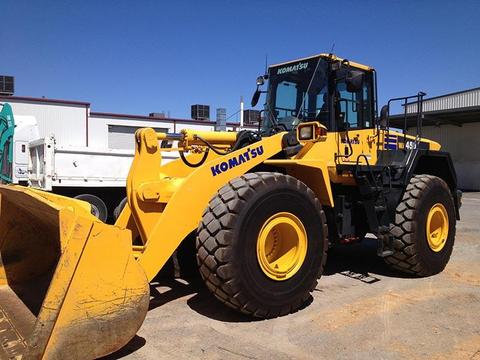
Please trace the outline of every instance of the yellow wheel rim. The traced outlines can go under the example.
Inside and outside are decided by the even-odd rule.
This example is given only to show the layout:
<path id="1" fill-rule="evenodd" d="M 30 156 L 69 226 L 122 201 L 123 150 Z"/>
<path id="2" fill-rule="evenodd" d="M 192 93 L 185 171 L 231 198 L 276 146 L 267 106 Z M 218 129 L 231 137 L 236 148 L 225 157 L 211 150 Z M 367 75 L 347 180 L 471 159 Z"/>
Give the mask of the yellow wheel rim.
<path id="1" fill-rule="evenodd" d="M 259 233 L 257 241 L 257 259 L 262 270 L 269 278 L 279 281 L 287 280 L 297 273 L 305 259 L 307 251 L 307 236 L 305 228 L 299 218 L 292 214 L 287 212 L 280 212 L 270 217 L 264 224 Z"/>
<path id="2" fill-rule="evenodd" d="M 444 247 L 448 237 L 449 225 L 448 214 L 445 208 L 441 203 L 436 203 L 430 210 L 428 214 L 426 225 L 426 232 L 428 244 L 431 250 L 435 252 L 440 252 Z"/>

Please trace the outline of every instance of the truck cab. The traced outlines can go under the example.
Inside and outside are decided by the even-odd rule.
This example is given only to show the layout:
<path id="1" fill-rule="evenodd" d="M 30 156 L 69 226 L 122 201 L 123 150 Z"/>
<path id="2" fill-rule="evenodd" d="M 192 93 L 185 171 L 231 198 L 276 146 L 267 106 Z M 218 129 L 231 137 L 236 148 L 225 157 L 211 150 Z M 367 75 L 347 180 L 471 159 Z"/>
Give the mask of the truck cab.
<path id="1" fill-rule="evenodd" d="M 0 116 L 1 121 L 0 136 L 1 142 L 0 146 L 2 150 L 0 169 L 1 182 L 28 185 L 28 175 L 29 157 L 28 146 L 30 141 L 39 137 L 38 125 L 34 116 L 26 116 L 14 115 L 9 104 L 4 104 Z"/>

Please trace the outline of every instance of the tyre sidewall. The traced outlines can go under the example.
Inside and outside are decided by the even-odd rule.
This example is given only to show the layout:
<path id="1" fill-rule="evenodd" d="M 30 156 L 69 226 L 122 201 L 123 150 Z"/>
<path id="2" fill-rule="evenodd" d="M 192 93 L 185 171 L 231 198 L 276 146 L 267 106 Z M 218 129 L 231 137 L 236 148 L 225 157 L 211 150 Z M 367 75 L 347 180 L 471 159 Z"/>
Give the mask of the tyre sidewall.
<path id="1" fill-rule="evenodd" d="M 416 215 L 417 218 L 415 231 L 417 239 L 416 244 L 417 255 L 421 260 L 423 267 L 426 272 L 431 274 L 441 272 L 447 264 L 453 249 L 455 234 L 455 210 L 452 198 L 448 187 L 438 179 L 434 179 L 431 185 L 426 188 L 420 199 Z M 441 251 L 436 252 L 431 249 L 428 243 L 426 231 L 426 225 L 429 212 L 432 207 L 437 203 L 441 203 L 445 208 L 448 214 L 449 228 L 447 240 Z"/>
<path id="2" fill-rule="evenodd" d="M 237 219 L 237 225 L 234 234 L 233 254 L 234 264 L 239 275 L 236 279 L 244 292 L 248 293 L 250 299 L 255 299 L 259 303 L 272 308 L 285 306 L 296 302 L 305 301 L 316 282 L 323 261 L 322 256 L 324 252 L 323 227 L 319 204 L 315 204 L 316 199 L 309 198 L 306 192 L 300 192 L 285 183 L 265 186 L 257 191 L 255 195 L 241 211 Z M 296 274 L 287 280 L 279 281 L 269 278 L 260 267 L 257 256 L 257 241 L 259 233 L 266 220 L 278 212 L 289 212 L 298 217 L 303 224 L 307 233 L 307 252 L 304 262 Z"/>

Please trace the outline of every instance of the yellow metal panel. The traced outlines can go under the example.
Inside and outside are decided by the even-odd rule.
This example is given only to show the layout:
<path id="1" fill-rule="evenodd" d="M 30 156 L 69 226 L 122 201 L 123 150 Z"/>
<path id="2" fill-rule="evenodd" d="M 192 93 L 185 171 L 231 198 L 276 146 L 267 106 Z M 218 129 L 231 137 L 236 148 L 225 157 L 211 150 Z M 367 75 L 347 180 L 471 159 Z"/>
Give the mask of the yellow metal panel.
<path id="1" fill-rule="evenodd" d="M 348 185 L 354 185 L 355 183 L 351 174 L 339 174 L 337 170 L 337 165 L 342 164 L 357 164 L 357 158 L 360 165 L 366 165 L 365 157 L 371 165 L 377 163 L 377 149 L 380 145 L 378 139 L 376 129 L 364 129 L 358 130 L 354 129 L 349 131 L 348 138 L 346 132 L 329 132 L 326 137 L 319 141 L 307 144 L 304 147 L 295 157 L 296 160 L 308 161 L 312 172 L 318 163 L 326 167 L 327 170 L 324 175 L 325 183 L 333 182 Z M 353 151 L 349 157 L 343 156 L 350 153 L 349 140 Z M 331 196 L 326 197 L 320 196 L 325 199 L 331 199 Z M 308 173 L 303 176 L 308 178 Z M 327 201 L 332 203 L 332 200 Z M 360 155 L 366 156 L 359 157 Z"/>
<path id="2" fill-rule="evenodd" d="M 266 164 L 285 168 L 288 174 L 300 180 L 313 190 L 322 205 L 333 207 L 334 205 L 328 170 L 326 161 L 322 160 L 298 160 L 294 159 L 292 160 L 268 160 L 264 162 Z"/>

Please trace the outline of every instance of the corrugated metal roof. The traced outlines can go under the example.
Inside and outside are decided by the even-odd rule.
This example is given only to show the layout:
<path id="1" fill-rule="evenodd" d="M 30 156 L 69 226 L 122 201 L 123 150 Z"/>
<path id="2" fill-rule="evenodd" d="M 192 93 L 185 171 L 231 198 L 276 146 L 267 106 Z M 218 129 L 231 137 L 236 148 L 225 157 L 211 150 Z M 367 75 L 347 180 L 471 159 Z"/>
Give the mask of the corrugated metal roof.
<path id="1" fill-rule="evenodd" d="M 462 91 L 426 99 L 423 102 L 423 112 L 442 111 L 447 110 L 467 108 L 478 107 L 480 106 L 480 87 Z M 407 104 L 407 113 L 417 113 L 417 103 L 415 102 L 413 103 Z"/>

